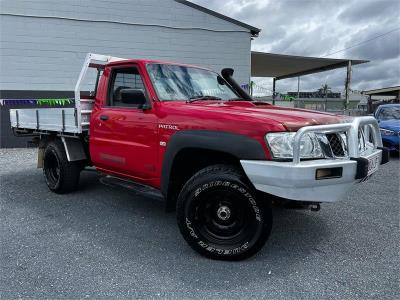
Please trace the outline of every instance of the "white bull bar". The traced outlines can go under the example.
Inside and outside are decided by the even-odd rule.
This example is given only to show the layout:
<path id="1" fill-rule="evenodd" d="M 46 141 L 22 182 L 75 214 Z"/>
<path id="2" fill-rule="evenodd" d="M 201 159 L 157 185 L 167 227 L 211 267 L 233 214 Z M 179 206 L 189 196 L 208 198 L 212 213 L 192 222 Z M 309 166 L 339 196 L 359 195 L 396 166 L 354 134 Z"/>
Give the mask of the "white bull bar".
<path id="1" fill-rule="evenodd" d="M 293 149 L 293 163 L 296 164 L 300 163 L 300 143 L 301 139 L 305 133 L 313 132 L 314 133 L 324 133 L 347 132 L 347 150 L 349 157 L 356 158 L 360 156 L 359 149 L 359 140 L 358 135 L 360 127 L 362 126 L 365 134 L 368 138 L 370 132 L 372 133 L 373 143 L 375 148 L 382 147 L 382 141 L 380 133 L 379 126 L 375 118 L 371 117 L 358 117 L 353 119 L 352 123 L 332 124 L 327 125 L 307 126 L 302 128 L 298 130 L 294 138 Z"/>
<path id="2" fill-rule="evenodd" d="M 246 174 L 255 187 L 259 190 L 276 196 L 292 200 L 318 202 L 333 202 L 341 199 L 354 183 L 361 182 L 357 177 L 358 159 L 369 159 L 376 157 L 382 163 L 382 142 L 378 124 L 376 120 L 372 117 L 358 117 L 353 119 L 351 123 L 346 123 L 311 126 L 307 126 L 299 129 L 294 137 L 293 146 L 293 157 L 292 161 L 269 161 L 241 160 L 241 164 Z M 333 133 L 339 133 L 346 132 L 347 155 L 345 157 L 308 160 L 300 160 L 300 142 L 304 134 L 311 132 L 324 134 Z M 321 180 L 316 178 L 316 170 L 327 168 L 341 168 L 342 172 L 341 176 Z M 372 136 L 372 143 L 367 143 L 365 148 L 360 150 L 359 145 L 359 130 L 362 128 L 366 137 Z"/>

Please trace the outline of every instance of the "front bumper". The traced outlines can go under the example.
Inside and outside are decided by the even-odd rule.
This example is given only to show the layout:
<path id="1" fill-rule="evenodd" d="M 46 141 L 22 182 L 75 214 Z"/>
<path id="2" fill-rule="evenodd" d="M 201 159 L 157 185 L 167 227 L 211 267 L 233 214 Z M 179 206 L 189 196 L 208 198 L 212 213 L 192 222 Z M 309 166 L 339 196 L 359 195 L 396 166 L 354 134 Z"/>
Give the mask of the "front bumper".
<path id="1" fill-rule="evenodd" d="M 256 188 L 258 190 L 286 199 L 301 201 L 322 202 L 334 202 L 341 199 L 348 192 L 352 185 L 365 179 L 368 175 L 362 176 L 358 170 L 364 168 L 359 166 L 363 162 L 355 160 L 342 160 L 334 159 L 332 160 L 323 159 L 317 160 L 303 161 L 299 164 L 294 165 L 290 162 L 263 161 L 243 160 L 241 162 L 242 167 L 250 180 Z M 342 168 L 342 177 L 323 179 L 316 179 L 316 173 L 318 169 L 327 169 L 330 168 Z M 382 150 L 377 150 L 363 157 L 367 159 L 374 156 L 379 153 L 379 160 L 382 164 Z M 363 177 L 358 180 L 357 177 Z"/>
<path id="2" fill-rule="evenodd" d="M 357 118 L 351 123 L 345 124 L 314 126 L 303 127 L 295 136 L 299 135 L 294 144 L 294 156 L 293 161 L 286 162 L 272 161 L 241 160 L 241 164 L 246 174 L 256 189 L 279 197 L 292 200 L 316 202 L 334 202 L 343 198 L 343 197 L 354 184 L 365 180 L 372 175 L 371 169 L 368 169 L 368 161 L 373 158 L 378 164 L 386 163 L 388 158 L 388 153 L 386 149 L 382 148 L 382 143 L 377 123 L 373 118 L 365 117 Z M 298 151 L 300 146 L 299 143 L 302 134 L 312 131 L 317 132 L 339 132 L 344 130 L 348 132 L 348 147 L 347 151 L 350 155 L 344 158 L 321 159 L 317 160 L 300 160 Z M 372 130 L 373 141 L 373 145 L 360 153 L 358 149 L 358 142 L 351 139 L 358 139 L 358 131 L 360 126 L 366 126 L 365 130 Z M 326 178 L 317 177 L 317 171 L 323 169 L 335 169 L 337 175 Z M 375 167 L 372 171 L 376 171 Z"/>

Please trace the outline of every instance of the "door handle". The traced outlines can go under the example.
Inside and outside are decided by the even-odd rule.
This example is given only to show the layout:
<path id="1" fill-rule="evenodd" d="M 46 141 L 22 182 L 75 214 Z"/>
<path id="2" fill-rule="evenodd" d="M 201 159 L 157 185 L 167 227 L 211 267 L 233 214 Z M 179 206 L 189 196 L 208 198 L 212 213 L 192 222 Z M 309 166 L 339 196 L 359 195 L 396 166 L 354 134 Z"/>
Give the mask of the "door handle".
<path id="1" fill-rule="evenodd" d="M 101 115 L 100 118 L 100 120 L 105 121 L 106 121 L 110 118 L 106 115 Z"/>

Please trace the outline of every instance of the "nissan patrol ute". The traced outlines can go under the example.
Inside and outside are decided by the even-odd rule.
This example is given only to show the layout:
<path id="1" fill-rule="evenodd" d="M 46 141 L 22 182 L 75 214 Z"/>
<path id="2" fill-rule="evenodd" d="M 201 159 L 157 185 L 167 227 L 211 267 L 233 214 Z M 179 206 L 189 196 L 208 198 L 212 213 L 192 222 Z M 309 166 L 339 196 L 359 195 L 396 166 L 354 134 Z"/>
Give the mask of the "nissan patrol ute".
<path id="1" fill-rule="evenodd" d="M 28 109 L 14 109 L 10 110 L 11 126 L 16 135 L 34 137 L 38 145 L 38 166 L 43 168 L 44 178 L 51 191 L 61 194 L 77 191 L 81 170 L 91 165 L 99 172 L 117 180 L 128 181 L 157 192 L 165 199 L 167 211 L 176 211 L 178 226 L 184 238 L 191 247 L 204 256 L 215 259 L 238 260 L 249 257 L 261 249 L 270 235 L 272 224 L 271 204 L 286 201 L 318 208 L 320 203 L 342 200 L 352 185 L 366 180 L 384 163 L 388 162 L 388 152 L 383 146 L 377 121 L 372 117 L 353 118 L 306 110 L 280 107 L 255 101 L 233 80 L 233 69 L 223 69 L 221 74 L 199 67 L 151 60 L 130 60 L 88 53 L 75 87 L 75 107 Z M 92 96 L 81 95 L 82 83 L 89 69 L 98 75 Z"/>

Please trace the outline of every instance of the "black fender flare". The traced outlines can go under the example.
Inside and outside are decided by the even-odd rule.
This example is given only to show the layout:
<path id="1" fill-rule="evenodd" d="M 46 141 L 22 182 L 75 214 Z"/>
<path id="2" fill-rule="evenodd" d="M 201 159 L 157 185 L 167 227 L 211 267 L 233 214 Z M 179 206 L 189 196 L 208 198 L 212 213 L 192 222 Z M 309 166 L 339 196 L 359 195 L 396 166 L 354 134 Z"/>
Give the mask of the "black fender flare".
<path id="1" fill-rule="evenodd" d="M 218 131 L 198 130 L 185 130 L 174 133 L 170 138 L 163 160 L 161 176 L 161 192 L 168 200 L 168 191 L 171 172 L 175 157 L 181 150 L 191 148 L 217 151 L 229 154 L 241 160 L 247 159 L 252 160 L 262 160 L 266 159 L 265 152 L 259 141 L 244 135 Z"/>

